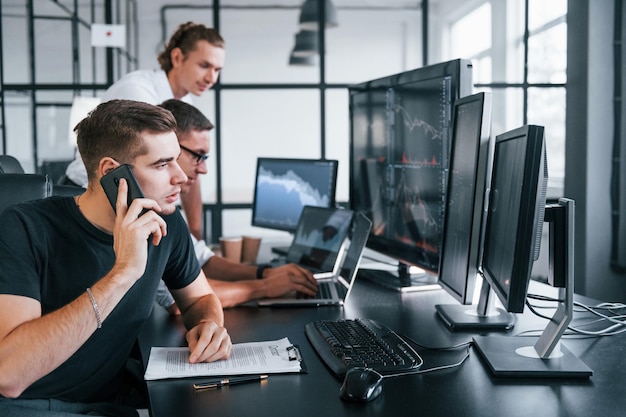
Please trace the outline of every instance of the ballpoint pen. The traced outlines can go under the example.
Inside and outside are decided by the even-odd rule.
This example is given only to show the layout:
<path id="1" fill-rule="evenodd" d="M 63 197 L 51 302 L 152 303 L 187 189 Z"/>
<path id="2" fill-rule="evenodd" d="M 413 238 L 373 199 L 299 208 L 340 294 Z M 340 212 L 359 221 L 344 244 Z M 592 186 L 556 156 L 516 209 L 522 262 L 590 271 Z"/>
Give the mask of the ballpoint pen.
<path id="1" fill-rule="evenodd" d="M 269 375 L 263 374 L 264 375 L 247 376 L 235 377 L 231 378 L 227 378 L 200 383 L 194 383 L 193 386 L 194 390 L 199 391 L 218 388 L 227 385 L 231 385 L 243 383 L 248 382 L 261 381 L 267 379 Z"/>

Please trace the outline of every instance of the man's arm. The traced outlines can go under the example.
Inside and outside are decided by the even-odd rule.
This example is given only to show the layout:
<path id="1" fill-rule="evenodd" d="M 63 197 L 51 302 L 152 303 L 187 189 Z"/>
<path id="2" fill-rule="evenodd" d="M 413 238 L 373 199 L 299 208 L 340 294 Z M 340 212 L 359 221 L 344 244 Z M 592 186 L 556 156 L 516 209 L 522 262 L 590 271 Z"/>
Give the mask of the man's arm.
<path id="1" fill-rule="evenodd" d="M 130 207 L 126 207 L 127 184 L 123 179 L 120 183 L 117 205 L 117 214 L 113 232 L 114 238 L 113 247 L 117 261 L 108 273 L 91 287 L 93 299 L 85 292 L 67 305 L 43 316 L 40 303 L 34 299 L 17 295 L 0 295 L 0 394 L 10 398 L 17 397 L 29 386 L 58 367 L 77 351 L 98 327 L 99 322 L 104 321 L 126 293 L 144 273 L 147 259 L 147 238 L 152 237 L 153 244 L 157 245 L 166 233 L 166 223 L 154 210 L 160 208 L 153 200 L 137 199 Z M 143 208 L 154 209 L 139 217 Z"/>
<path id="2" fill-rule="evenodd" d="M 181 312 L 184 323 L 188 330 L 186 338 L 190 351 L 190 363 L 207 362 L 228 358 L 231 352 L 232 344 L 230 337 L 223 326 L 224 320 L 222 305 L 207 280 L 202 270 L 197 278 L 190 284 L 181 289 L 171 291 Z"/>
<path id="3" fill-rule="evenodd" d="M 219 256 L 212 256 L 202 267 L 205 276 L 210 277 L 208 281 L 224 308 L 233 307 L 252 300 L 263 298 L 272 298 L 279 297 L 292 292 L 299 292 L 311 296 L 315 295 L 317 291 L 317 282 L 311 272 L 295 264 L 290 264 L 278 267 L 265 269 L 263 273 L 263 279 L 256 279 L 257 267 L 233 262 Z M 172 314 L 177 314 L 177 304 L 167 310 Z"/>
<path id="4" fill-rule="evenodd" d="M 202 268 L 206 276 L 215 279 L 225 281 L 235 281 L 256 279 L 257 266 L 237 263 L 220 256 L 214 255 L 209 258 Z"/>
<path id="5" fill-rule="evenodd" d="M 34 382 L 51 372 L 71 357 L 96 330 L 98 324 L 93 304 L 86 291 L 69 304 L 51 313 L 41 316 L 41 306 L 38 301 L 27 297 L 11 295 L 0 295 L 0 395 L 11 398 L 17 397 Z M 90 288 L 97 304 L 101 320 L 104 321 L 134 282 L 119 271 L 113 270 Z"/>
<path id="6" fill-rule="evenodd" d="M 180 195 L 182 208 L 184 212 L 188 227 L 190 232 L 196 239 L 200 240 L 202 239 L 203 211 L 203 205 L 201 193 L 200 183 L 199 179 L 190 185 L 188 190 Z"/>
<path id="7" fill-rule="evenodd" d="M 226 281 L 255 280 L 258 268 L 254 265 L 247 265 L 234 262 L 220 256 L 212 256 L 202 267 L 205 275 L 211 279 Z M 308 282 L 311 289 L 316 290 L 317 286 L 315 279 L 310 271 L 294 263 L 288 264 L 272 268 L 266 268 L 263 272 L 262 278 L 271 278 L 283 275 L 288 275 L 294 278 L 299 278 L 304 282 Z"/>
<path id="8" fill-rule="evenodd" d="M 257 267 L 253 266 L 238 264 L 218 256 L 214 256 L 202 267 L 206 275 L 210 276 L 209 282 L 225 308 L 232 307 L 255 299 L 279 297 L 294 292 L 299 292 L 311 296 L 315 295 L 317 291 L 317 282 L 311 272 L 295 264 L 290 264 L 278 267 L 265 269 L 263 273 L 263 279 L 256 279 Z"/>

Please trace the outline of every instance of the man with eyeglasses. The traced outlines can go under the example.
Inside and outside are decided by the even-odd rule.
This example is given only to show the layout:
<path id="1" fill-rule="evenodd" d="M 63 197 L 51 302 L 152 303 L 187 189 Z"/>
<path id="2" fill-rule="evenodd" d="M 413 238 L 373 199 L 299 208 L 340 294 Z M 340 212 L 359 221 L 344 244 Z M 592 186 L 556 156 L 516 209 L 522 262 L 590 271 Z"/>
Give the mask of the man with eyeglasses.
<path id="1" fill-rule="evenodd" d="M 199 165 L 207 160 L 209 156 L 208 154 L 204 154 L 198 153 L 180 144 L 180 148 L 185 151 L 192 155 L 192 156 L 196 158 L 196 160 L 195 165 Z"/>
<path id="2" fill-rule="evenodd" d="M 211 88 L 217 82 L 225 61 L 224 40 L 216 30 L 190 21 L 180 25 L 158 56 L 158 61 L 162 70 L 139 70 L 128 73 L 112 85 L 103 95 L 102 102 L 117 99 L 129 99 L 157 105 L 168 99 L 179 99 L 192 105 L 192 95 L 200 96 Z M 202 201 L 200 185 L 196 182 L 190 186 L 189 190 L 181 199 L 181 205 L 185 214 L 190 232 L 200 240 L 202 236 Z M 83 187 L 87 187 L 87 173 L 80 155 L 66 169 L 66 177 L 75 184 Z"/>
<path id="3" fill-rule="evenodd" d="M 273 268 L 264 268 L 236 263 L 219 256 L 215 256 L 203 240 L 196 239 L 192 236 L 196 256 L 211 286 L 224 307 L 231 307 L 254 299 L 278 297 L 295 291 L 311 296 L 317 292 L 317 282 L 309 271 L 295 264 L 290 264 Z M 206 162 L 208 158 L 210 144 L 209 133 L 213 126 L 209 120 L 195 107 L 179 100 L 170 99 L 159 105 L 172 113 L 177 122 L 176 134 L 178 138 L 181 151 L 177 161 L 188 179 L 181 187 L 181 196 L 185 195 L 193 184 L 197 182 L 199 176 L 207 173 Z M 178 309 L 166 287 L 162 284 L 157 295 L 157 302 L 172 314 L 178 314 Z"/>

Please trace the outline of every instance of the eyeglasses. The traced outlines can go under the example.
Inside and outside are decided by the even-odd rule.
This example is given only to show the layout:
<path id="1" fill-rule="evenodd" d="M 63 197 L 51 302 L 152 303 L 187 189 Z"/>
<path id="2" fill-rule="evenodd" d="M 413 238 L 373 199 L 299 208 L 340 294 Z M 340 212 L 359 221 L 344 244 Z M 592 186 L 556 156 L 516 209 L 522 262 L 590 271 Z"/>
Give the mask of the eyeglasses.
<path id="1" fill-rule="evenodd" d="M 190 149 L 184 146 L 180 145 L 180 148 L 186 151 L 192 155 L 196 158 L 196 165 L 197 165 L 207 160 L 209 156 L 208 154 L 201 154 Z"/>

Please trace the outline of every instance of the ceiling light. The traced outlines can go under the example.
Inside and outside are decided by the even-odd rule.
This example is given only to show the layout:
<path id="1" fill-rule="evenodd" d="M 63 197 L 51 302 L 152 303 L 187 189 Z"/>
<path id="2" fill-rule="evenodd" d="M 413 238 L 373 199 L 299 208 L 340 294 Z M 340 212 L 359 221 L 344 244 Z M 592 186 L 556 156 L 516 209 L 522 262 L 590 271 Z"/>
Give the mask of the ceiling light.
<path id="1" fill-rule="evenodd" d="M 312 56 L 297 56 L 293 54 L 293 51 L 289 58 L 289 65 L 294 66 L 315 66 L 317 61 L 315 56 L 311 55 Z"/>
<path id="2" fill-rule="evenodd" d="M 318 30 L 318 24 L 319 20 L 318 16 L 319 6 L 319 0 L 306 0 L 302 7 L 300 17 L 300 28 L 304 30 Z M 325 15 L 325 23 L 327 28 L 334 27 L 338 25 L 336 9 L 330 0 L 324 0 Z"/>
<path id="3" fill-rule="evenodd" d="M 306 30 L 302 30 L 296 34 L 296 41 L 295 46 L 292 52 L 292 56 L 303 57 L 312 56 L 317 55 L 319 51 L 318 44 L 318 32 Z"/>

